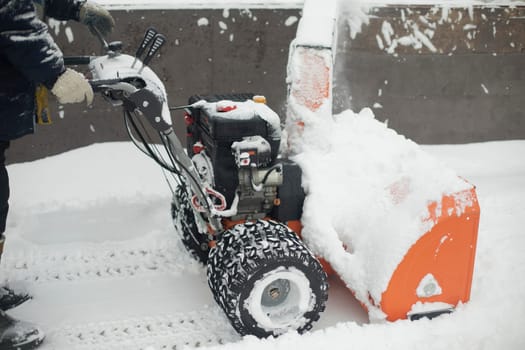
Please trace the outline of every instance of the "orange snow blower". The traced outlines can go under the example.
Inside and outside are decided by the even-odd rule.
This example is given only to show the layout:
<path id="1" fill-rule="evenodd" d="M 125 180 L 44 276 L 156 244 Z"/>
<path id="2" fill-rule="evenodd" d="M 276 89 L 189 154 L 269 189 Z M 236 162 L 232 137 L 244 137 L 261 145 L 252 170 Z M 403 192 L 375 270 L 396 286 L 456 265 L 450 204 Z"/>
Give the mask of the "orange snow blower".
<path id="1" fill-rule="evenodd" d="M 207 265 L 208 284 L 217 303 L 227 316 L 234 329 L 243 335 L 250 334 L 260 337 L 277 336 L 289 331 L 305 332 L 309 330 L 325 308 L 328 295 L 327 276 L 319 260 L 299 237 L 305 194 L 301 183 L 302 171 L 300 165 L 280 154 L 281 128 L 279 116 L 266 105 L 263 99 L 251 94 L 192 96 L 187 106 L 169 107 L 162 80 L 146 65 L 167 39 L 150 27 L 135 57 L 121 53 L 122 43 L 105 43 L 106 55 L 92 57 L 78 57 L 68 60 L 71 64 L 87 64 L 92 75 L 91 86 L 111 103 L 124 108 L 126 125 L 130 136 L 137 146 L 163 168 L 172 193 L 171 212 L 174 224 L 183 244 L 194 257 Z M 365 306 L 379 308 L 391 320 L 409 317 L 432 316 L 436 313 L 446 312 L 459 302 L 468 300 L 472 275 L 479 210 L 474 188 L 468 191 L 447 195 L 438 203 L 429 205 L 428 226 L 432 228 L 413 244 L 390 277 L 390 281 L 381 298 L 358 298 Z M 187 153 L 173 129 L 170 110 L 184 109 L 187 128 Z M 155 130 L 156 141 L 151 139 L 151 127 Z M 145 59 L 140 58 L 149 46 Z"/>

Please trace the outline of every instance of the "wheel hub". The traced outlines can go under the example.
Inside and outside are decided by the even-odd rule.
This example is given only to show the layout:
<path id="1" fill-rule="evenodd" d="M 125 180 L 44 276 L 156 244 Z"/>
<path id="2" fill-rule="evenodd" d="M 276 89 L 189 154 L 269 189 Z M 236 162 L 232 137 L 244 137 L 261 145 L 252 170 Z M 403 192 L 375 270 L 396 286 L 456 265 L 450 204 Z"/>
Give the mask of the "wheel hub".
<path id="1" fill-rule="evenodd" d="M 303 321 L 304 314 L 312 307 L 312 292 L 310 288 L 310 282 L 303 272 L 293 267 L 281 267 L 269 272 L 255 283 L 245 305 L 251 315 L 260 327 L 274 332 L 284 332 L 288 329 L 296 329 L 300 328 Z"/>
<path id="2" fill-rule="evenodd" d="M 267 286 L 262 293 L 261 302 L 262 305 L 267 307 L 276 306 L 284 302 L 288 296 L 290 289 L 290 282 L 285 279 L 277 279 Z"/>

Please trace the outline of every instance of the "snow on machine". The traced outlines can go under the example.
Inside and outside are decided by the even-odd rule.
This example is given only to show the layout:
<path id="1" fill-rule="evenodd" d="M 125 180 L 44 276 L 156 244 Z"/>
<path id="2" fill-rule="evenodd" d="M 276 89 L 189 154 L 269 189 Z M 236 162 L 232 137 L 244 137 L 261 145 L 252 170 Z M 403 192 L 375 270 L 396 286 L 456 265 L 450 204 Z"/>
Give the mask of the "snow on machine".
<path id="1" fill-rule="evenodd" d="M 281 124 L 279 116 L 269 108 L 263 96 L 248 94 L 192 96 L 186 106 L 170 108 L 163 83 L 147 65 L 166 40 L 150 27 L 134 57 L 120 52 L 120 43 L 107 43 L 101 38 L 107 53 L 103 56 L 67 58 L 68 64 L 89 64 L 92 87 L 114 105 L 123 107 L 127 129 L 133 142 L 164 169 L 173 194 L 171 209 L 174 224 L 185 247 L 194 258 L 207 265 L 208 284 L 216 301 L 237 331 L 242 335 L 277 336 L 291 330 L 301 332 L 309 330 L 325 308 L 328 295 L 327 275 L 320 261 L 300 238 L 302 213 L 305 194 L 301 184 L 302 170 L 296 163 L 280 154 Z M 455 194 L 443 198 L 442 202 L 430 204 L 429 211 L 433 225 L 429 232 L 412 246 L 394 273 L 379 306 L 389 320 L 448 312 L 449 308 L 418 312 L 413 305 L 429 302 L 455 306 L 460 301 L 467 301 L 469 297 L 479 210 L 473 189 L 465 193 L 472 201 L 460 215 L 451 215 L 459 203 Z M 170 110 L 184 109 L 188 135 L 186 153 L 172 126 Z M 446 234 L 448 244 L 442 244 Z"/>

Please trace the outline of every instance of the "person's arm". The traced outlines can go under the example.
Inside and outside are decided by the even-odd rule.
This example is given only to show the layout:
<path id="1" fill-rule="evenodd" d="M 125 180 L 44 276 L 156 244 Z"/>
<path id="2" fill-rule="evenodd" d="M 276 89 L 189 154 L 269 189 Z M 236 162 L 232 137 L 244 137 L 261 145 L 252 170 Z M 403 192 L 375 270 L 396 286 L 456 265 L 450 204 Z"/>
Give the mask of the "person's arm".
<path id="1" fill-rule="evenodd" d="M 0 0 L 0 51 L 6 59 L 30 81 L 43 84 L 50 88 L 52 88 L 57 79 L 65 70 L 62 52 L 57 46 L 48 32 L 47 26 L 37 18 L 33 3 L 29 0 Z"/>
<path id="2" fill-rule="evenodd" d="M 46 25 L 37 18 L 34 6 L 31 0 L 0 0 L 0 53 L 11 65 L 15 69 L 24 75 L 27 80 L 32 82 L 36 85 L 43 84 L 57 97 L 60 103 L 73 103 L 85 100 L 90 104 L 93 98 L 93 90 L 83 75 L 71 69 L 65 69 L 63 55 L 49 33 Z"/>
<path id="3" fill-rule="evenodd" d="M 115 23 L 110 13 L 96 2 L 88 0 L 37 0 L 41 3 L 43 3 L 45 11 L 45 15 L 58 20 L 74 20 L 82 23 L 89 27 L 92 32 L 94 28 L 100 33 L 105 36 L 113 30 Z"/>
<path id="4" fill-rule="evenodd" d="M 80 21 L 80 10 L 83 5 L 88 1 L 85 0 L 38 0 L 38 2 L 43 3 L 45 11 L 45 16 L 51 17 L 58 20 L 64 20 L 62 21 L 71 20 Z"/>

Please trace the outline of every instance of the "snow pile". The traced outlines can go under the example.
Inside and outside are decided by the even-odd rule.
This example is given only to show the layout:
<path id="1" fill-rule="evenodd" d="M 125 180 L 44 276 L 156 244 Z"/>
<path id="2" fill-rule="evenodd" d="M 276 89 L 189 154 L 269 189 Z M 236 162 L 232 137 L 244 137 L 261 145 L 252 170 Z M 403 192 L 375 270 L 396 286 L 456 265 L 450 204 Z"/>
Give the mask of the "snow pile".
<path id="1" fill-rule="evenodd" d="M 395 269 L 411 246 L 432 227 L 427 208 L 431 201 L 440 201 L 442 196 L 471 188 L 470 184 L 463 181 L 451 170 L 421 150 L 419 146 L 375 119 L 370 109 L 365 109 L 358 114 L 348 111 L 334 117 L 321 120 L 311 119 L 304 128 L 302 152 L 294 157 L 303 170 L 303 185 L 307 193 L 303 216 L 303 236 L 307 243 L 315 252 L 329 261 L 342 278 L 355 292 L 361 302 L 368 304 L 368 292 L 378 305 Z M 371 318 L 382 318 L 382 314 L 371 314 Z"/>

